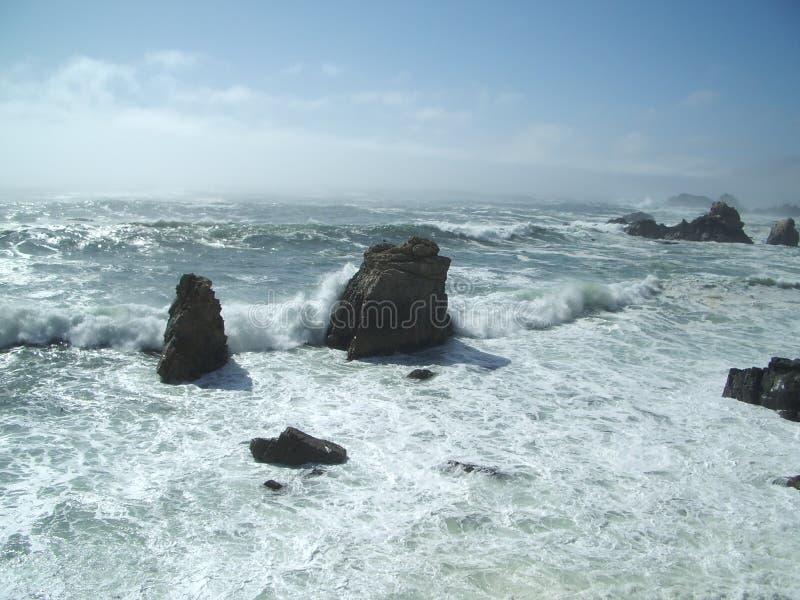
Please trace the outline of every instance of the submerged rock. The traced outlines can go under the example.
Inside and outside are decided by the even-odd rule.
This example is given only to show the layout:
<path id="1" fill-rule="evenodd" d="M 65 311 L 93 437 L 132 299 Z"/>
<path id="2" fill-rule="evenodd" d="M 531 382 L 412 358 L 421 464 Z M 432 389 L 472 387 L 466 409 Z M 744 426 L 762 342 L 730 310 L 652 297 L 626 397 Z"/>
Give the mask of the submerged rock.
<path id="1" fill-rule="evenodd" d="M 791 487 L 800 490 L 800 475 L 796 475 L 796 476 L 788 478 L 785 483 L 786 487 Z"/>
<path id="2" fill-rule="evenodd" d="M 447 460 L 447 467 L 454 469 L 459 469 L 467 473 L 478 472 L 487 474 L 492 476 L 496 476 L 500 475 L 500 471 L 495 468 L 471 463 L 467 463 L 455 460 Z"/>
<path id="3" fill-rule="evenodd" d="M 432 371 L 428 369 L 415 369 L 408 374 L 407 378 L 419 380 L 426 380 L 431 378 L 437 375 Z"/>
<path id="4" fill-rule="evenodd" d="M 765 243 L 772 245 L 783 245 L 797 247 L 800 236 L 796 228 L 794 219 L 788 218 L 777 223 L 772 227 L 768 237 Z"/>
<path id="5" fill-rule="evenodd" d="M 608 223 L 617 224 L 630 224 L 637 223 L 641 221 L 650 221 L 654 220 L 651 214 L 643 212 L 637 211 L 625 215 L 621 217 L 608 220 Z"/>
<path id="6" fill-rule="evenodd" d="M 723 397 L 730 397 L 742 401 L 779 411 L 782 416 L 790 420 L 798 420 L 800 408 L 800 359 L 792 360 L 784 358 L 773 357 L 766 368 L 730 369 L 723 393 Z"/>
<path id="7" fill-rule="evenodd" d="M 267 480 L 263 485 L 268 488 L 274 491 L 278 491 L 284 487 L 284 485 L 274 480 Z"/>
<path id="8" fill-rule="evenodd" d="M 177 296 L 169 311 L 169 318 L 164 336 L 164 343 L 157 369 L 162 381 L 166 383 L 177 383 L 194 380 L 206 373 L 216 370 L 227 363 L 229 355 L 220 304 L 212 289 L 212 282 L 207 278 L 191 274 L 183 274 L 176 289 Z"/>
<path id="9" fill-rule="evenodd" d="M 742 221 L 737 210 L 723 202 L 717 201 L 712 204 L 709 212 L 695 219 L 691 222 L 683 221 L 677 225 L 669 227 L 651 220 L 639 221 L 628 226 L 624 229 L 629 235 L 640 236 L 655 239 L 660 239 L 694 241 L 713 241 L 723 243 L 738 243 L 753 244 L 752 239 L 744 233 Z"/>
<path id="10" fill-rule="evenodd" d="M 287 427 L 278 438 L 253 438 L 250 443 L 250 450 L 255 460 L 259 462 L 283 464 L 291 466 L 297 466 L 309 463 L 338 464 L 347 461 L 347 454 L 345 448 L 332 442 L 314 437 L 293 427 Z"/>
<path id="11" fill-rule="evenodd" d="M 445 285 L 450 259 L 439 255 L 439 246 L 431 240 L 413 237 L 401 245 L 384 243 L 373 246 L 364 253 L 364 260 L 359 270 L 349 282 L 342 297 L 334 308 L 326 334 L 326 343 L 329 347 L 346 350 L 348 359 L 390 354 L 399 351 L 410 351 L 443 343 L 452 332 Z"/>

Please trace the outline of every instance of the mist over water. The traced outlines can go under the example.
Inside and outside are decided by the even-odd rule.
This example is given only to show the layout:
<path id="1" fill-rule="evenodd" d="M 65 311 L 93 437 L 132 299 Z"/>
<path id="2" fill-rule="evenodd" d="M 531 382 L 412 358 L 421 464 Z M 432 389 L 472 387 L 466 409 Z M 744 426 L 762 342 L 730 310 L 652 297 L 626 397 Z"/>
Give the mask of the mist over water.
<path id="1" fill-rule="evenodd" d="M 336 203 L 244 202 L 220 198 L 188 201 L 72 197 L 50 202 L 7 200 L 0 203 L 0 373 L 0 597 L 243 598 L 353 598 L 790 597 L 798 587 L 797 491 L 772 485 L 773 478 L 800 473 L 799 427 L 768 410 L 720 397 L 728 368 L 765 365 L 772 355 L 798 357 L 800 263 L 797 249 L 763 245 L 773 218 L 743 214 L 753 246 L 695 243 L 663 244 L 628 236 L 606 219 L 628 212 L 628 206 L 425 203 L 384 206 L 379 202 Z M 457 335 L 445 345 L 414 354 L 347 362 L 343 353 L 322 347 L 327 313 L 372 243 L 403 241 L 412 235 L 431 237 L 452 260 L 447 289 Z M 167 311 L 182 272 L 209 276 L 221 303 L 233 358 L 226 367 L 190 385 L 163 386 L 154 373 Z M 246 445 L 251 437 L 276 435 L 289 424 L 346 446 L 350 460 L 321 474 L 254 463 Z M 496 467 L 501 477 L 453 470 L 449 459 Z M 420 366 L 439 374 L 428 382 L 408 381 L 405 374 Z M 669 223 L 694 215 L 648 209 Z M 278 494 L 261 486 L 268 478 L 287 484 Z"/>

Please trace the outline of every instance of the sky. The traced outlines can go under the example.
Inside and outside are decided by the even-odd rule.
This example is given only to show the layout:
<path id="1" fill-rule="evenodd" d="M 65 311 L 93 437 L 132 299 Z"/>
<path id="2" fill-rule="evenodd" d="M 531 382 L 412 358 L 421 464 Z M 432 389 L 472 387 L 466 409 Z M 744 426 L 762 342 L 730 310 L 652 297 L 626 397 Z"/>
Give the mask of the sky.
<path id="1" fill-rule="evenodd" d="M 544 198 L 572 197 L 581 199 L 662 198 L 682 191 L 713 196 L 730 191 L 751 205 L 800 202 L 800 0 L 727 1 L 417 2 L 129 2 L 52 2 L 0 0 L 0 187 L 95 192 L 118 190 L 209 190 L 228 192 L 334 193 L 379 190 L 461 190 L 489 194 L 521 194 Z"/>

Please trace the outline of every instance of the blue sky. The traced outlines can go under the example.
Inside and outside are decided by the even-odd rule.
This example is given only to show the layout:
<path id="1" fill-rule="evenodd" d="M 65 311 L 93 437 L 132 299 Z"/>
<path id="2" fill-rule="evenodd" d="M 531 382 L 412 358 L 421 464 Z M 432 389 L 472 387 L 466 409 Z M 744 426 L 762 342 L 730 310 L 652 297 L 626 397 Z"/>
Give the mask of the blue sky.
<path id="1" fill-rule="evenodd" d="M 800 2 L 793 0 L 757 2 L 509 2 L 369 3 L 163 2 L 23 2 L 0 0 L 0 157 L 0 185 L 77 190 L 146 189 L 212 189 L 222 191 L 366 191 L 376 189 L 462 189 L 482 192 L 594 198 L 659 197 L 683 190 L 715 196 L 728 190 L 753 203 L 800 201 Z"/>

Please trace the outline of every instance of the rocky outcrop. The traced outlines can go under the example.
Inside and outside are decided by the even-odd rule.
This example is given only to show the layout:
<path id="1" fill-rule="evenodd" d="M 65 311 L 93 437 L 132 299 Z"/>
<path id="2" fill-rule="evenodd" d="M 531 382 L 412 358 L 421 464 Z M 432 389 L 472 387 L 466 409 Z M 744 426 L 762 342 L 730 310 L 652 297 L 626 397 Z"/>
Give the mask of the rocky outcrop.
<path id="1" fill-rule="evenodd" d="M 268 480 L 262 485 L 274 491 L 278 491 L 284 487 L 284 485 L 274 480 Z"/>
<path id="2" fill-rule="evenodd" d="M 774 245 L 798 246 L 798 242 L 800 237 L 796 228 L 794 219 L 788 218 L 777 223 L 772 227 L 766 242 L 767 244 Z"/>
<path id="3" fill-rule="evenodd" d="M 690 222 L 683 220 L 680 224 L 670 227 L 662 224 L 658 224 L 653 220 L 640 221 L 627 226 L 625 230 L 629 235 L 640 236 L 655 239 L 695 241 L 713 241 L 723 243 L 738 243 L 753 244 L 752 239 L 744 233 L 742 221 L 737 210 L 722 202 L 717 201 L 712 204 L 709 212 L 705 215 L 699 217 Z"/>
<path id="4" fill-rule="evenodd" d="M 399 351 L 410 351 L 443 343 L 451 333 L 452 328 L 447 310 L 448 304 L 445 285 L 450 259 L 439 255 L 439 245 L 428 239 L 413 237 L 401 245 L 384 243 L 373 246 L 364 253 L 364 260 L 358 272 L 349 282 L 341 299 L 334 307 L 326 334 L 326 343 L 329 347 L 346 350 L 348 359 L 390 354 Z"/>
<path id="5" fill-rule="evenodd" d="M 800 408 L 800 359 L 792 360 L 784 358 L 773 357 L 766 368 L 730 369 L 724 390 L 723 396 L 758 405 L 778 411 L 785 418 L 792 420 L 798 420 Z"/>
<path id="6" fill-rule="evenodd" d="M 654 220 L 652 216 L 647 213 L 638 211 L 630 213 L 618 218 L 610 219 L 607 223 L 616 224 L 630 224 L 637 223 L 643 221 Z"/>
<path id="7" fill-rule="evenodd" d="M 169 311 L 169 318 L 164 336 L 164 343 L 157 371 L 164 383 L 178 383 L 193 380 L 226 364 L 229 355 L 220 304 L 212 289 L 212 282 L 207 278 L 191 274 L 184 274 L 176 288 L 177 296 Z"/>
<path id="8" fill-rule="evenodd" d="M 314 437 L 293 427 L 287 427 L 278 438 L 253 438 L 250 443 L 250 451 L 255 460 L 259 462 L 297 466 L 310 463 L 339 464 L 347 461 L 347 453 L 345 448 L 332 442 Z"/>
<path id="9" fill-rule="evenodd" d="M 435 376 L 434 372 L 428 369 L 415 369 L 407 375 L 407 378 L 418 380 L 426 380 L 431 378 Z"/>

